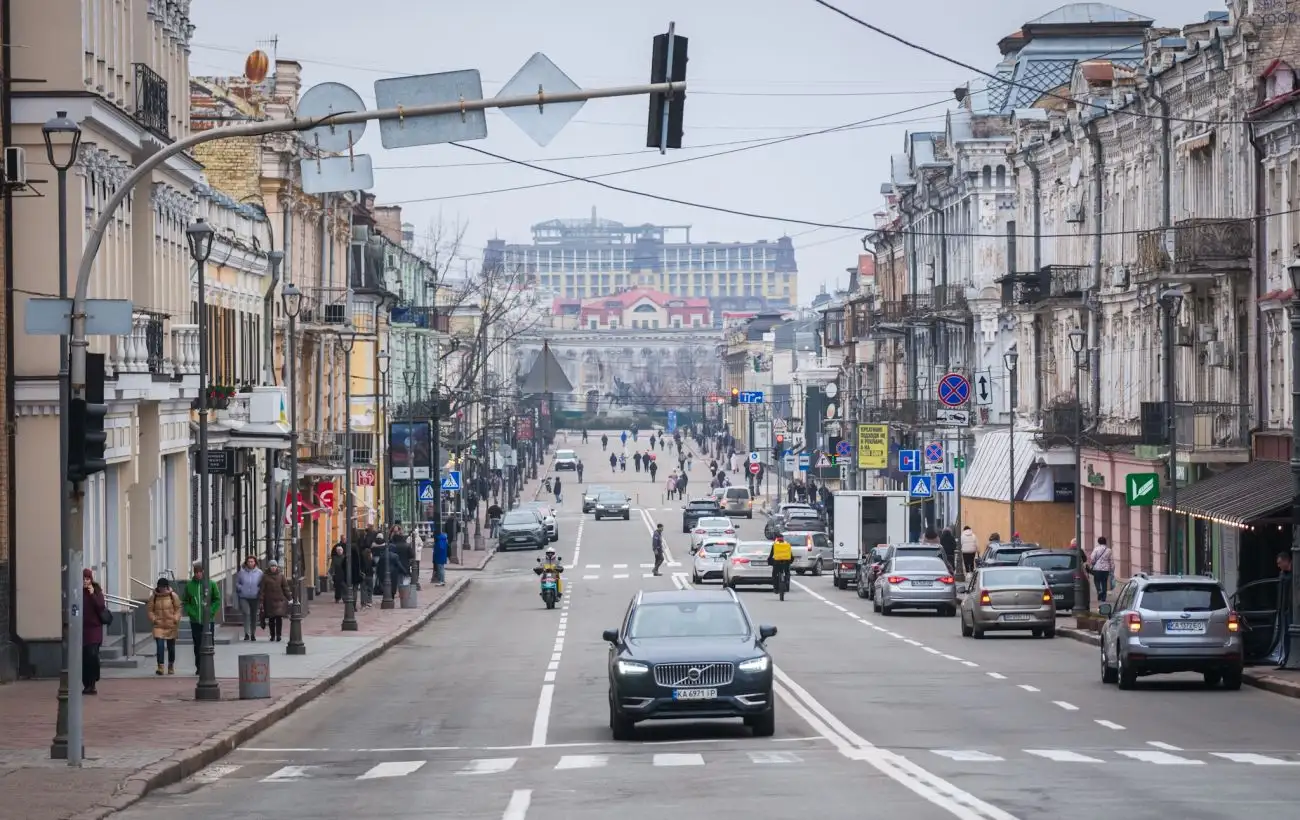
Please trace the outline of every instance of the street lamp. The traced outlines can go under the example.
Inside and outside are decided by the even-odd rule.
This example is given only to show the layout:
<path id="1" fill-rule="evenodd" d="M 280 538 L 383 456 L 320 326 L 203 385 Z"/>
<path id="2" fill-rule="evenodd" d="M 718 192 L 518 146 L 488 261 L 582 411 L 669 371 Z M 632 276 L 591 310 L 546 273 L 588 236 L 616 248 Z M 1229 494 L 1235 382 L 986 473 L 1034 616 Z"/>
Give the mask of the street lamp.
<path id="1" fill-rule="evenodd" d="M 1015 507 L 1017 488 L 1015 462 L 1015 436 L 1016 406 L 1017 402 L 1013 400 L 1013 394 L 1018 399 L 1018 395 L 1014 389 L 1016 385 L 1018 362 L 1018 352 L 1014 349 L 1003 353 L 1004 365 L 1008 374 L 1008 387 L 1007 391 L 1009 416 L 1009 533 L 1007 537 L 1011 540 L 1015 535 Z"/>
<path id="2" fill-rule="evenodd" d="M 1297 615 L 1300 604 L 1294 567 L 1300 563 L 1300 420 L 1295 409 L 1300 406 L 1300 262 L 1287 267 L 1292 285 L 1292 298 L 1289 308 L 1290 318 L 1292 381 L 1292 445 L 1291 468 L 1293 480 L 1292 519 L 1292 539 L 1291 550 L 1292 562 L 1291 587 L 1282 598 L 1289 599 L 1290 611 L 1283 615 L 1287 620 L 1286 638 L 1287 642 L 1282 665 L 1292 669 L 1300 668 L 1300 644 L 1296 641 L 1300 633 L 1300 619 Z"/>
<path id="3" fill-rule="evenodd" d="M 382 429 L 387 435 L 388 422 L 386 410 L 387 390 L 382 389 L 386 382 L 391 360 L 387 351 L 381 350 L 376 357 L 378 377 L 375 381 L 375 395 L 377 414 L 380 407 L 380 400 L 384 400 L 382 417 L 384 422 Z M 385 582 L 381 602 L 381 610 L 390 610 L 395 608 L 393 581 L 391 569 L 391 532 L 385 532 L 384 571 Z M 388 447 L 385 448 L 384 481 L 384 529 L 389 530 L 392 525 L 392 490 L 391 435 Z M 408 447 L 408 465 L 410 460 Z"/>
<path id="4" fill-rule="evenodd" d="M 61 666 L 57 698 L 56 734 L 50 748 L 50 759 L 68 760 L 70 766 L 80 766 L 84 751 L 82 737 L 81 696 L 79 691 L 69 692 L 70 665 L 80 668 L 80 647 L 74 659 L 72 651 L 74 639 L 72 626 L 77 625 L 75 643 L 80 643 L 79 608 L 81 597 L 73 591 L 79 590 L 81 569 L 73 566 L 72 524 L 74 487 L 70 487 L 67 472 L 70 406 L 69 361 L 69 342 L 66 334 L 60 336 L 59 374 L 58 378 L 60 435 L 60 578 L 62 613 Z M 57 179 L 59 298 L 68 298 L 68 242 L 67 172 L 77 162 L 82 133 L 80 125 L 68 118 L 66 111 L 59 111 L 54 118 L 44 124 L 42 130 L 48 160 L 55 170 Z"/>
<path id="5" fill-rule="evenodd" d="M 345 355 L 345 393 L 344 397 L 345 417 L 345 479 L 344 483 L 345 503 L 345 575 L 344 608 L 341 631 L 358 631 L 358 623 L 356 617 L 356 589 L 352 581 L 352 552 L 354 548 L 353 451 L 351 420 L 351 354 L 356 342 L 356 333 L 350 330 L 339 334 L 339 347 Z"/>
<path id="6" fill-rule="evenodd" d="M 1169 449 L 1168 460 L 1169 492 L 1169 526 L 1166 535 L 1167 569 L 1172 572 L 1182 572 L 1182 557 L 1178 554 L 1177 519 L 1177 437 L 1176 414 L 1176 375 L 1174 363 L 1175 349 L 1174 339 L 1175 321 L 1181 309 L 1183 298 L 1182 292 L 1174 287 L 1160 292 L 1159 298 L 1164 314 L 1164 378 L 1166 435 Z"/>
<path id="7" fill-rule="evenodd" d="M 289 641 L 286 647 L 286 655 L 306 655 L 306 649 L 302 634 L 303 568 L 305 561 L 301 553 L 300 530 L 301 504 L 299 504 L 297 387 L 296 346 L 296 320 L 301 311 L 303 293 L 290 281 L 284 285 L 281 293 L 282 307 L 287 319 L 287 336 L 286 355 L 288 370 L 289 411 L 290 419 L 290 470 L 289 495 L 285 507 L 289 511 L 291 531 L 289 553 L 292 557 L 294 573 L 294 600 L 291 608 Z"/>
<path id="8" fill-rule="evenodd" d="M 1075 396 L 1074 457 L 1076 468 L 1075 495 L 1075 539 L 1076 549 L 1082 552 L 1084 548 L 1082 533 L 1082 521 L 1083 517 L 1082 496 L 1083 483 L 1082 479 L 1081 444 L 1083 425 L 1083 405 L 1081 395 L 1081 375 L 1086 363 L 1085 354 L 1086 334 L 1080 327 L 1069 331 L 1068 337 L 1074 360 L 1074 392 Z M 1077 615 L 1088 612 L 1090 608 L 1090 593 L 1086 575 L 1081 566 L 1074 579 L 1073 613 Z"/>
<path id="9" fill-rule="evenodd" d="M 210 594 L 210 527 L 211 523 L 208 428 L 209 343 L 205 293 L 206 283 L 206 263 L 210 256 L 215 235 L 213 228 L 200 217 L 186 228 L 186 238 L 190 254 L 197 267 L 196 297 L 199 346 L 198 417 L 199 509 L 199 546 L 202 564 L 201 605 L 201 631 L 199 652 L 198 675 L 195 691 L 195 701 L 220 701 L 220 687 L 215 675 L 215 653 Z"/>

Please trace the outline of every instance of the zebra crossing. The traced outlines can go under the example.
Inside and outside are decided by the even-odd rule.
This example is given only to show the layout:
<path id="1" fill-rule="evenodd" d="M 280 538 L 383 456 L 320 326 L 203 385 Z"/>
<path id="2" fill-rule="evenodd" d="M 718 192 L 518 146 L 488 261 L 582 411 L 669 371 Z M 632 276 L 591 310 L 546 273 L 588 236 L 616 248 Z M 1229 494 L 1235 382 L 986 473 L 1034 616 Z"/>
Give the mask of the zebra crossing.
<path id="1" fill-rule="evenodd" d="M 932 763 L 935 756 L 957 763 L 987 764 L 1035 762 L 1074 764 L 1102 764 L 1115 763 L 1124 765 L 1143 764 L 1159 766 L 1202 766 L 1214 764 L 1229 764 L 1263 766 L 1300 766 L 1300 751 L 1260 753 L 1255 752 L 1191 751 L 1171 747 L 1172 751 L 1164 749 L 1127 749 L 1105 750 L 1032 749 L 987 751 L 975 749 L 937 749 L 901 752 L 918 763 L 923 755 Z"/>
<path id="2" fill-rule="evenodd" d="M 607 577 L 613 580 L 646 579 L 654 577 L 653 572 L 653 563 L 646 563 L 634 564 L 622 563 L 604 564 L 594 563 L 575 567 L 570 571 L 573 577 L 586 581 L 601 580 Z M 681 561 L 666 561 L 664 567 L 671 568 L 683 566 Z M 595 571 L 609 569 L 608 575 Z M 577 574 L 581 570 L 581 575 Z"/>

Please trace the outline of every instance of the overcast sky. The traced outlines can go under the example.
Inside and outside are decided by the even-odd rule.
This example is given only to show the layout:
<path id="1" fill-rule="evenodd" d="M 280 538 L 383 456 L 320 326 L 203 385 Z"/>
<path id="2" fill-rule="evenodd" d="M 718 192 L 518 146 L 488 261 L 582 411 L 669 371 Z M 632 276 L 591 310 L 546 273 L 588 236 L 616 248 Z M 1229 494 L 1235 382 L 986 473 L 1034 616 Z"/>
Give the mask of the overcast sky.
<path id="1" fill-rule="evenodd" d="M 593 0 L 486 0 L 456 3 L 435 0 L 196 0 L 192 74 L 242 74 L 245 55 L 254 48 L 303 63 L 304 88 L 326 80 L 348 84 L 373 106 L 376 79 L 477 68 L 489 97 L 535 52 L 543 52 L 583 88 L 648 83 L 651 39 L 672 21 L 690 40 L 685 147 L 664 157 L 645 149 L 646 98 L 591 100 L 546 148 L 540 148 L 503 114 L 488 113 L 488 138 L 471 144 L 495 153 L 586 176 L 670 162 L 681 163 L 603 178 L 615 186 L 776 218 L 761 219 L 673 204 L 576 181 L 490 195 L 484 191 L 556 181 L 552 174 L 497 161 L 450 144 L 384 151 L 373 122 L 360 147 L 374 155 L 379 202 L 403 204 L 405 217 L 425 237 L 459 224 L 467 229 L 462 255 L 473 260 L 488 237 L 527 243 L 530 225 L 553 218 L 599 216 L 626 223 L 691 224 L 693 241 L 746 241 L 792 235 L 797 251 L 800 301 L 805 303 L 824 286 L 843 285 L 860 249 L 861 230 L 814 229 L 788 219 L 863 227 L 880 206 L 879 186 L 888 180 L 888 156 L 901 150 L 906 130 L 939 129 L 953 89 L 970 78 L 961 68 L 898 45 L 807 0 L 661 0 L 652 4 Z M 904 37 L 989 71 L 1000 59 L 996 43 L 1023 23 L 1062 5 L 1054 0 L 1004 0 L 976 5 L 967 0 L 841 0 L 840 7 Z M 1158 25 L 1180 25 L 1224 7 L 1222 0 L 1142 0 L 1115 4 L 1154 19 Z M 881 124 L 738 151 L 743 146 L 878 117 Z M 920 111 L 896 113 L 930 103 Z"/>

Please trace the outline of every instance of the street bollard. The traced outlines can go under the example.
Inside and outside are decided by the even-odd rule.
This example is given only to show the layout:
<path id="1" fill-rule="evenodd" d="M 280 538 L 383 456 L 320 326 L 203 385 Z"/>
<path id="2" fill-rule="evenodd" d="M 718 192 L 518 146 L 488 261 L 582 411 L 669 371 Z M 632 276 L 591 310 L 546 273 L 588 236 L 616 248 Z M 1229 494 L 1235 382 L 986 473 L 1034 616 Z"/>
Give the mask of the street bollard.
<path id="1" fill-rule="evenodd" d="M 268 654 L 243 654 L 238 657 L 238 672 L 239 676 L 238 691 L 239 699 L 267 699 L 271 698 L 270 662 Z"/>

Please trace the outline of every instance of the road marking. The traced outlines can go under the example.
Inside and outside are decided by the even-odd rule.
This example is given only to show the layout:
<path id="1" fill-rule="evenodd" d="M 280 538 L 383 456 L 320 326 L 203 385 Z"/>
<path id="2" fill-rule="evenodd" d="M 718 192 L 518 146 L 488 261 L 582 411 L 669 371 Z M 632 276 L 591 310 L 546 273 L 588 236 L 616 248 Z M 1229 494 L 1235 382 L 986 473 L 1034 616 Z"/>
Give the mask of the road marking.
<path id="1" fill-rule="evenodd" d="M 514 790 L 503 814 L 502 820 L 525 820 L 531 802 L 532 790 L 527 789 Z"/>
<path id="2" fill-rule="evenodd" d="M 308 766 L 293 765 L 282 767 L 260 781 L 264 783 L 281 782 L 293 781 L 303 779 L 307 776 Z"/>
<path id="3" fill-rule="evenodd" d="M 1031 685 L 1025 684 L 1019 684 L 1018 687 L 1028 692 L 1037 692 L 1042 691 L 1039 689 Z"/>
<path id="4" fill-rule="evenodd" d="M 652 572 L 646 572 L 642 574 L 642 578 L 646 579 L 655 577 L 654 573 Z"/>
<path id="5" fill-rule="evenodd" d="M 933 754 L 956 761 L 969 762 L 1004 762 L 1005 758 L 998 756 L 975 750 L 931 750 Z"/>
<path id="6" fill-rule="evenodd" d="M 1168 751 L 1183 751 L 1182 748 L 1174 745 L 1158 741 L 1147 741 L 1147 744 L 1156 748 Z"/>
<path id="7" fill-rule="evenodd" d="M 834 606 L 838 611 L 846 613 L 849 611 L 843 606 L 838 604 L 834 604 Z"/>
<path id="8" fill-rule="evenodd" d="M 417 771 L 425 765 L 428 761 L 419 760 L 415 761 L 405 761 L 383 762 L 377 764 L 356 779 L 363 780 L 399 777 L 405 776 Z"/>
<path id="9" fill-rule="evenodd" d="M 937 655 L 941 654 L 940 650 L 928 646 L 924 646 L 923 649 L 930 654 Z"/>
<path id="10" fill-rule="evenodd" d="M 600 569 L 602 565 L 598 564 L 586 564 L 584 569 Z"/>
<path id="11" fill-rule="evenodd" d="M 224 777 L 237 771 L 243 767 L 240 765 L 213 765 L 207 767 L 194 775 L 190 778 L 191 782 L 209 784 L 214 783 Z"/>
<path id="12" fill-rule="evenodd" d="M 1115 730 L 1125 730 L 1124 726 L 1108 720 L 1100 719 L 1096 719 L 1095 721 L 1098 725 Z"/>
<path id="13" fill-rule="evenodd" d="M 920 647 L 922 646 L 921 642 L 911 639 L 905 639 L 905 643 L 913 646 Z M 937 653 L 939 650 L 933 650 Z M 930 647 L 925 647 L 928 649 Z"/>
<path id="14" fill-rule="evenodd" d="M 1143 750 L 1131 751 L 1121 750 L 1116 753 L 1143 762 L 1152 763 L 1158 765 L 1204 765 L 1206 761 L 1185 758 L 1162 751 L 1153 751 Z"/>
<path id="15" fill-rule="evenodd" d="M 661 753 L 653 755 L 653 766 L 660 767 L 704 766 L 704 759 L 702 755 L 697 753 Z"/>
<path id="16" fill-rule="evenodd" d="M 966 666 L 972 668 L 978 668 L 979 664 L 975 662 L 967 660 L 962 660 L 961 663 Z"/>
<path id="17" fill-rule="evenodd" d="M 549 670 L 544 673 L 544 683 L 554 682 L 556 678 L 556 671 L 552 670 Z"/>
<path id="18" fill-rule="evenodd" d="M 1063 701 L 1053 701 L 1054 704 L 1063 709 L 1067 711 L 1078 711 L 1078 707 L 1070 703 Z"/>
<path id="19" fill-rule="evenodd" d="M 620 579 L 625 579 L 629 578 L 629 574 L 623 573 L 625 574 L 616 574 L 612 577 L 617 580 Z"/>
<path id="20" fill-rule="evenodd" d="M 986 675 L 994 679 L 999 680 L 1005 680 L 1006 676 L 996 672 L 986 672 Z"/>
<path id="21" fill-rule="evenodd" d="M 1229 761 L 1254 765 L 1273 766 L 1293 766 L 1300 765 L 1299 761 L 1282 760 L 1259 754 L 1249 753 L 1229 753 L 1211 752 L 1212 755 Z"/>
<path id="22" fill-rule="evenodd" d="M 503 773 L 512 769 L 518 758 L 510 758 L 488 758 L 471 760 L 464 768 L 457 772 L 458 775 L 479 775 Z"/>
<path id="23" fill-rule="evenodd" d="M 619 564 L 613 564 L 612 567 L 614 569 L 627 569 L 628 565 L 625 563 L 621 563 Z"/>
<path id="24" fill-rule="evenodd" d="M 1023 750 L 1028 754 L 1048 759 L 1056 762 L 1077 763 L 1103 763 L 1103 760 L 1067 750 L 1039 750 L 1027 749 Z"/>
<path id="25" fill-rule="evenodd" d="M 605 755 L 563 755 L 554 768 L 558 770 L 601 768 L 608 764 L 609 756 Z"/>
<path id="26" fill-rule="evenodd" d="M 639 565 L 639 568 L 644 569 L 653 569 L 654 566 L 653 563 L 643 563 Z"/>
<path id="27" fill-rule="evenodd" d="M 758 764 L 782 764 L 801 763 L 802 759 L 798 754 L 787 752 L 747 752 L 751 762 Z"/>
<path id="28" fill-rule="evenodd" d="M 957 662 L 964 660 L 959 657 L 946 653 L 941 656 L 945 659 Z"/>
<path id="29" fill-rule="evenodd" d="M 600 576 L 596 575 L 584 575 L 581 580 L 598 580 Z"/>

